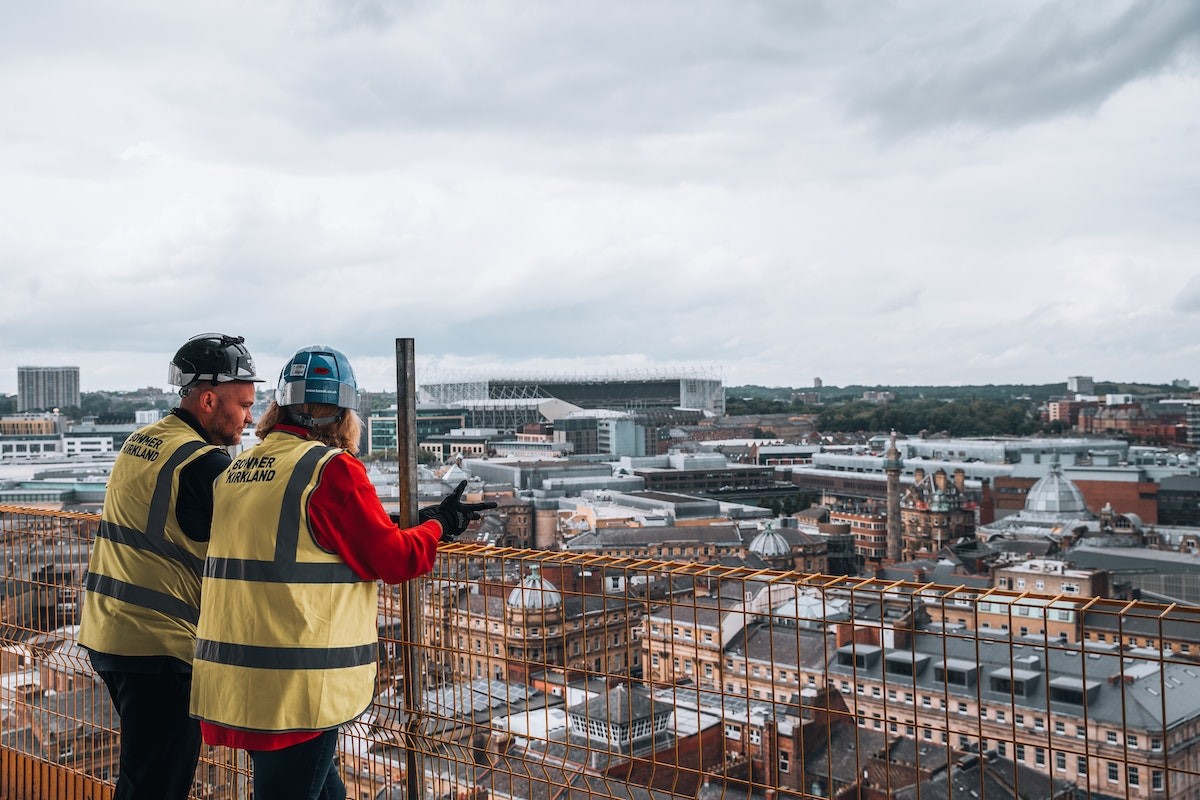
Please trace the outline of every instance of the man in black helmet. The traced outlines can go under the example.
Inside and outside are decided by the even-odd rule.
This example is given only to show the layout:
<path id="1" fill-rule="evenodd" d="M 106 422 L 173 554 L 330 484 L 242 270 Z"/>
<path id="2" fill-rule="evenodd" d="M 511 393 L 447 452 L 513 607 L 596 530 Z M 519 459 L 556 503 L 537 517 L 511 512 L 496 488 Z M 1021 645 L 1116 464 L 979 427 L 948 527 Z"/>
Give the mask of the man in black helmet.
<path id="1" fill-rule="evenodd" d="M 214 481 L 232 460 L 225 447 L 238 444 L 244 427 L 251 424 L 257 377 L 252 359 L 241 337 L 203 333 L 188 340 L 170 362 L 168 381 L 179 388 L 181 403 L 169 415 L 130 434 L 114 464 L 87 573 L 78 642 L 88 649 L 92 664 L 108 688 L 121 722 L 121 753 L 115 800 L 182 800 L 188 796 L 199 754 L 200 729 L 188 710 L 202 570 L 210 533 Z"/>

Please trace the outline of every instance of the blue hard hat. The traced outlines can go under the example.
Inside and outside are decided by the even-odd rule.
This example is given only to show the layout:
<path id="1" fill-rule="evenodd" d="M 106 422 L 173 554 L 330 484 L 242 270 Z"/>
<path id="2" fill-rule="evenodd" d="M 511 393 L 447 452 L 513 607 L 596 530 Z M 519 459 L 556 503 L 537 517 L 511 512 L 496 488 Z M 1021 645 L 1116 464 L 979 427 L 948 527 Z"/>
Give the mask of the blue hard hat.
<path id="1" fill-rule="evenodd" d="M 346 409 L 357 409 L 359 404 L 359 393 L 354 373 L 347 357 L 337 349 L 322 345 L 314 345 L 297 350 L 281 371 L 275 397 L 277 404 L 284 407 L 311 403 L 324 404 Z"/>

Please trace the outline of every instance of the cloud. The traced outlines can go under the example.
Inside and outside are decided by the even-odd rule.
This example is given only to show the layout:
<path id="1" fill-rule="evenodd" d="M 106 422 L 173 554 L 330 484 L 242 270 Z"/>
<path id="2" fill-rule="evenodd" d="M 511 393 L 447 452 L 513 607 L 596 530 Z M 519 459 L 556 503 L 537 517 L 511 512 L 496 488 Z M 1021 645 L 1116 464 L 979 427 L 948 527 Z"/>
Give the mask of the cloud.
<path id="1" fill-rule="evenodd" d="M 1037 4 L 1029 14 L 1000 14 L 994 6 L 980 15 L 943 15 L 944 7 L 926 7 L 927 34 L 896 35 L 868 42 L 874 48 L 850 74 L 851 110 L 874 120 L 883 129 L 901 133 L 924 128 L 961 123 L 990 127 L 1020 125 L 1065 114 L 1089 113 L 1127 85 L 1176 67 L 1195 73 L 1200 47 L 1200 6 L 1190 3 L 1120 3 L 1092 3 L 1087 14 L 1077 14 L 1066 4 Z M 883 30 L 896 30 L 885 23 Z"/>
<path id="2" fill-rule="evenodd" d="M 1197 251 L 1197 12 L 1189 3 L 1015 4 L 666 3 L 347 2 L 67 3 L 6 8 L 0 34 L 0 215 L 0 258 L 7 280 L 0 329 L 11 359 L 24 363 L 79 361 L 86 388 L 132 388 L 161 380 L 163 359 L 188 335 L 213 328 L 243 334 L 266 371 L 297 347 L 323 340 L 370 364 L 387 364 L 396 336 L 415 336 L 421 356 L 435 363 L 577 367 L 720 362 L 730 381 L 806 385 L 818 374 L 828 383 L 1041 381 L 1086 371 L 1135 379 L 1178 377 L 1194 362 Z M 0 391 L 15 390 L 15 370 L 0 367 Z"/>
<path id="3" fill-rule="evenodd" d="M 1200 275 L 1192 275 L 1175 296 L 1172 302 L 1172 309 L 1181 313 L 1190 314 L 1200 312 Z"/>

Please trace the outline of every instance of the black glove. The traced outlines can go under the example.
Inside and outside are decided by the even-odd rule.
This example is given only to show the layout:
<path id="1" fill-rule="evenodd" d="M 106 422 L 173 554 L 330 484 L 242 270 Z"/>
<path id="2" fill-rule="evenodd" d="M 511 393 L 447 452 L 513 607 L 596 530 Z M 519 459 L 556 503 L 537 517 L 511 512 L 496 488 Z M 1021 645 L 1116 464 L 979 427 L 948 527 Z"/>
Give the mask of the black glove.
<path id="1" fill-rule="evenodd" d="M 442 527 L 442 541 L 452 541 L 464 532 L 471 521 L 480 519 L 480 511 L 498 507 L 496 502 L 472 503 L 462 503 L 461 496 L 467 485 L 467 481 L 463 480 L 458 486 L 437 505 L 419 509 L 418 518 L 421 523 L 435 518 Z"/>

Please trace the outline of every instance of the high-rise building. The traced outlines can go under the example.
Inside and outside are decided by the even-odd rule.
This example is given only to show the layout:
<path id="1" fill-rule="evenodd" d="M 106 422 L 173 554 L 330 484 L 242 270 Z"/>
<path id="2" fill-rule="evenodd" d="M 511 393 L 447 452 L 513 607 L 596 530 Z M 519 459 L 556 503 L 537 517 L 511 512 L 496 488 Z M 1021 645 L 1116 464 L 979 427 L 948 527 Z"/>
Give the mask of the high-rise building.
<path id="1" fill-rule="evenodd" d="M 1090 376 L 1071 376 L 1067 378 L 1067 391 L 1072 394 L 1078 394 L 1089 395 L 1094 393 L 1094 379 Z"/>
<path id="2" fill-rule="evenodd" d="M 18 412 L 47 411 L 58 408 L 79 407 L 81 403 L 80 390 L 80 368 L 74 366 L 56 367 L 18 366 Z"/>

